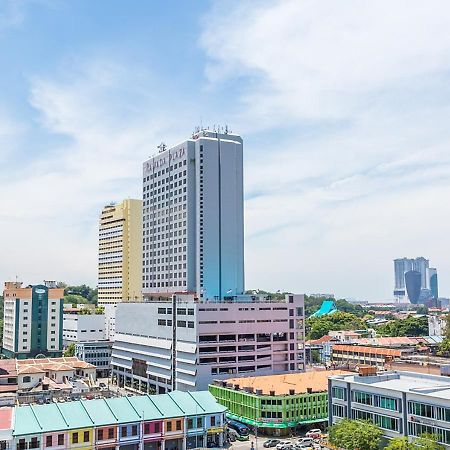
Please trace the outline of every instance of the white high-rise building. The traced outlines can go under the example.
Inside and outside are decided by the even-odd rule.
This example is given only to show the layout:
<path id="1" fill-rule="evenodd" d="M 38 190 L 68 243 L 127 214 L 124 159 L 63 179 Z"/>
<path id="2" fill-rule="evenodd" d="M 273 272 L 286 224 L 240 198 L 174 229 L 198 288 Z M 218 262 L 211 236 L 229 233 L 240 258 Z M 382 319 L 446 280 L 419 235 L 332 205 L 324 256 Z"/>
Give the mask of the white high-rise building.
<path id="1" fill-rule="evenodd" d="M 143 274 L 142 287 L 144 297 L 154 297 L 168 295 L 175 292 L 195 293 L 199 298 L 220 299 L 242 294 L 244 290 L 243 185 L 243 142 L 240 136 L 226 132 L 220 133 L 202 129 L 186 141 L 169 149 L 162 144 L 158 153 L 143 164 Z"/>

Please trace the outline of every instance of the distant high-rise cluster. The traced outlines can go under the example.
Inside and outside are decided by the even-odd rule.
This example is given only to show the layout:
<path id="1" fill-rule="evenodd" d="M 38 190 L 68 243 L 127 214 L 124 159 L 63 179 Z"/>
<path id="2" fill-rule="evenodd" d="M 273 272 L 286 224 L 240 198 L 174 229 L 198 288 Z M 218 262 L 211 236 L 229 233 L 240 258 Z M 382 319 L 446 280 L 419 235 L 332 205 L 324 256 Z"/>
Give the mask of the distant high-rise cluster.
<path id="1" fill-rule="evenodd" d="M 429 260 L 423 257 L 418 257 L 414 259 L 406 258 L 395 259 L 394 264 L 395 280 L 394 295 L 399 302 L 409 300 L 411 303 L 416 304 L 432 300 L 438 298 L 438 288 L 437 269 L 429 267 Z"/>

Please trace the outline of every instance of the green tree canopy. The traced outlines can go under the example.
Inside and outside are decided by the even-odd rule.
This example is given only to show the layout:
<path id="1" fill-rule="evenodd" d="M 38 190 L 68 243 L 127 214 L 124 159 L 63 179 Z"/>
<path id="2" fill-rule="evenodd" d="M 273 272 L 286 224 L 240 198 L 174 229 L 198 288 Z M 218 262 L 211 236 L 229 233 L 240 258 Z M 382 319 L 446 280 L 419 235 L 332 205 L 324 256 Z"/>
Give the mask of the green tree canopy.
<path id="1" fill-rule="evenodd" d="M 64 356 L 67 357 L 71 357 L 75 356 L 75 343 L 71 343 L 65 350 L 64 352 Z"/>
<path id="2" fill-rule="evenodd" d="M 94 289 L 84 284 L 77 286 L 66 286 L 64 290 L 64 299 L 66 303 L 86 303 L 97 304 L 97 289 Z M 61 285 L 65 286 L 65 283 L 61 283 Z"/>
<path id="3" fill-rule="evenodd" d="M 427 434 L 422 434 L 420 437 L 414 438 L 410 441 L 407 437 L 399 438 L 395 438 L 390 441 L 388 446 L 385 447 L 386 450 L 443 450 L 446 448 L 444 446 L 438 443 L 437 435 Z"/>
<path id="4" fill-rule="evenodd" d="M 429 332 L 428 325 L 428 317 L 409 317 L 402 320 L 394 320 L 382 325 L 377 328 L 378 335 L 394 337 L 399 336 L 428 336 Z"/>
<path id="5" fill-rule="evenodd" d="M 345 450 L 378 450 L 381 439 L 382 433 L 381 429 L 367 421 L 344 419 L 329 428 L 329 440 L 334 445 Z"/>
<path id="6" fill-rule="evenodd" d="M 325 335 L 327 335 L 329 331 L 351 330 L 360 329 L 366 329 L 367 327 L 365 323 L 362 319 L 351 313 L 338 311 L 332 314 L 319 317 L 312 317 L 307 320 L 307 339 L 318 339 Z"/>

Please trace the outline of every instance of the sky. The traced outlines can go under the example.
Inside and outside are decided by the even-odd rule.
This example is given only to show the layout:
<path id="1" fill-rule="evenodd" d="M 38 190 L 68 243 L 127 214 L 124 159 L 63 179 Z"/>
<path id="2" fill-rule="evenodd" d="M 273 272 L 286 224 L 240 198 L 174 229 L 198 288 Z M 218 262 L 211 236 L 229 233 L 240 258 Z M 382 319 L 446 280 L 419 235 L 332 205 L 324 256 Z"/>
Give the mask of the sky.
<path id="1" fill-rule="evenodd" d="M 244 138 L 245 204 L 245 256 L 246 288 L 310 293 L 334 293 L 338 297 L 378 300 L 393 298 L 393 258 L 425 256 L 438 271 L 441 296 L 450 296 L 450 4 L 446 1 L 399 0 L 395 2 L 362 0 L 334 1 L 293 0 L 163 1 L 129 0 L 0 0 L 0 281 L 18 278 L 27 284 L 49 279 L 96 286 L 98 216 L 105 203 L 141 197 L 141 163 L 154 153 L 162 140 L 170 146 L 187 139 L 196 126 L 226 125 Z"/>

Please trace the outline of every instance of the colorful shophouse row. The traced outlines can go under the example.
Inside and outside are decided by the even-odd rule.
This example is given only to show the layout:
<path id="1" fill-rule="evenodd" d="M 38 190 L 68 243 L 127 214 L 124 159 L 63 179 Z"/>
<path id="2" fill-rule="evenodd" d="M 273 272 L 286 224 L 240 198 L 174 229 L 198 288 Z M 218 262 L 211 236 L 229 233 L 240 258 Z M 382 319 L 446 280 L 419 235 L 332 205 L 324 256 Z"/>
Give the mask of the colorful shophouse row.
<path id="1" fill-rule="evenodd" d="M 0 448 L 20 450 L 25 449 L 46 449 L 53 450 L 72 449 L 85 450 L 89 449 L 116 450 L 170 450 L 212 446 L 221 447 L 224 442 L 224 433 L 226 408 L 217 403 L 213 396 L 207 391 L 191 392 L 176 391 L 166 394 L 91 400 L 82 400 L 73 402 L 0 408 Z"/>

